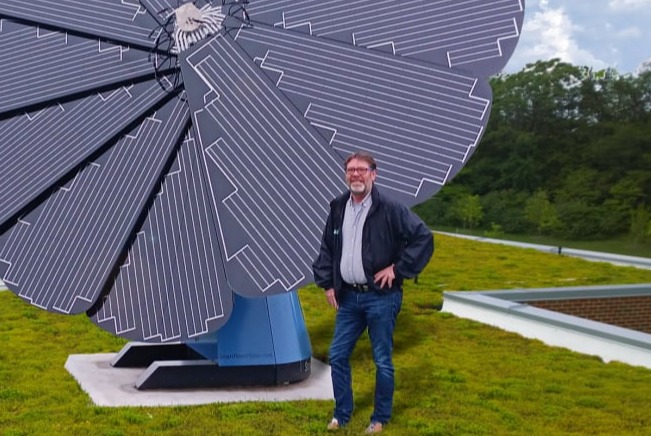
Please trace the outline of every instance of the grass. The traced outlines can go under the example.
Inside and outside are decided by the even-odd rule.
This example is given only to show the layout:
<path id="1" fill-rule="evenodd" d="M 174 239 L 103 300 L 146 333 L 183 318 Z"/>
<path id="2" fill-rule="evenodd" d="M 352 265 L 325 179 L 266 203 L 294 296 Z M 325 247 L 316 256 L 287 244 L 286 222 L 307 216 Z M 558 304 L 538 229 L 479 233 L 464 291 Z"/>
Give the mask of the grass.
<path id="1" fill-rule="evenodd" d="M 649 435 L 651 426 L 651 370 L 618 363 L 603 364 L 598 358 L 556 348 L 440 311 L 443 291 L 639 283 L 651 283 L 651 271 L 610 265 L 512 247 L 470 241 L 438 235 L 435 257 L 416 283 L 408 281 L 396 332 L 395 360 L 397 383 L 394 418 L 384 433 L 391 435 L 616 435 Z M 69 354 L 118 351 L 125 342 L 100 330 L 85 317 L 53 315 L 28 305 L 9 292 L 0 292 L 0 435 L 203 435 L 207 434 L 246 435 L 325 434 L 325 425 L 331 416 L 332 401 L 219 404 L 188 407 L 132 408 L 107 408 L 94 406 L 63 366 Z M 339 434 L 361 434 L 372 410 L 374 371 L 367 338 L 361 340 L 353 356 L 356 413 L 348 428 Z M 315 357 L 325 360 L 333 327 L 334 312 L 327 307 L 321 292 L 311 285 L 299 291 Z"/>
<path id="2" fill-rule="evenodd" d="M 583 241 L 571 241 L 548 236 L 538 235 L 504 234 L 500 239 L 529 243 L 578 249 L 618 254 L 641 257 L 651 257 L 651 241 L 640 243 L 634 242 L 629 235 L 623 235 L 618 237 L 605 240 Z M 475 230 L 447 227 L 437 227 L 436 230 L 453 233 L 457 233 L 483 237 L 487 234 L 486 230 L 473 229 Z"/>

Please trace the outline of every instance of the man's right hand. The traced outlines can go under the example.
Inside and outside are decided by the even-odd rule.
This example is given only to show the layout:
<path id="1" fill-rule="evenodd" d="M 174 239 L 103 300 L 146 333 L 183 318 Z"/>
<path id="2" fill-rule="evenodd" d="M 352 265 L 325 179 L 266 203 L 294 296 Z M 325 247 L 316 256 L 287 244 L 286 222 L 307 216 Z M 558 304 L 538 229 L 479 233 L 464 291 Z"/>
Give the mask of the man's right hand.
<path id="1" fill-rule="evenodd" d="M 325 293 L 328 304 L 337 310 L 339 309 L 338 303 L 335 296 L 335 292 L 334 288 L 331 288 L 327 290 L 326 289 Z"/>

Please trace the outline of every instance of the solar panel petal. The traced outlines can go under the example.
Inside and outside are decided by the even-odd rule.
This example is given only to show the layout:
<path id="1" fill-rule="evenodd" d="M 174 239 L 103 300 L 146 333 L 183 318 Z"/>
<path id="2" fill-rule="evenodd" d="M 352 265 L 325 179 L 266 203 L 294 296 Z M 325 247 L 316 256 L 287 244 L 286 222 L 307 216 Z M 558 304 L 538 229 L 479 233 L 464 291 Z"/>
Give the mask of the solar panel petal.
<path id="1" fill-rule="evenodd" d="M 255 26 L 239 29 L 235 40 L 260 67 L 289 100 L 302 109 L 305 117 L 313 125 L 333 132 L 328 141 L 342 157 L 362 148 L 372 152 L 382 172 L 377 184 L 385 189 L 388 195 L 408 205 L 419 203 L 429 198 L 457 173 L 472 154 L 488 121 L 491 93 L 487 80 L 463 70 L 455 70 L 389 54 L 268 27 Z"/>
<path id="2" fill-rule="evenodd" d="M 57 29 L 142 47 L 155 47 L 155 35 L 152 35 L 152 30 L 158 28 L 158 23 L 146 11 L 137 0 L 67 0 L 63 1 L 41 0 L 3 0 L 0 4 L 0 16 L 37 24 L 46 28 Z"/>
<path id="3" fill-rule="evenodd" d="M 341 159 L 320 135 L 314 131 L 302 115 L 273 85 L 239 46 L 229 36 L 220 36 L 182 55 L 181 66 L 198 142 L 207 159 L 208 176 L 213 189 L 214 207 L 219 217 L 220 233 L 224 242 L 224 258 L 227 277 L 232 288 L 242 296 L 261 296 L 290 291 L 309 282 L 312 278 L 307 273 L 316 254 L 329 200 L 345 189 L 341 173 Z"/>
<path id="4" fill-rule="evenodd" d="M 302 32 L 359 46 L 387 51 L 395 55 L 412 57 L 436 64 L 469 70 L 486 77 L 500 71 L 513 53 L 519 37 L 524 14 L 524 0 L 467 0 L 462 2 L 455 0 L 334 0 L 327 1 L 316 0 L 249 0 L 248 11 L 253 20 L 269 25 Z"/>

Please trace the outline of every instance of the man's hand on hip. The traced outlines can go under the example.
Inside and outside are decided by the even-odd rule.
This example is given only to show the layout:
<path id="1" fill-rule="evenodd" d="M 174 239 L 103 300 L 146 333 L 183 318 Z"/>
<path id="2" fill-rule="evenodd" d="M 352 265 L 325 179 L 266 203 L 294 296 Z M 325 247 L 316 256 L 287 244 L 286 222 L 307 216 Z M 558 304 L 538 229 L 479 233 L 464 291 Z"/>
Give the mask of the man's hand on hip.
<path id="1" fill-rule="evenodd" d="M 379 285 L 380 288 L 384 288 L 387 284 L 387 288 L 391 288 L 395 278 L 394 265 L 392 264 L 387 267 L 381 270 L 374 275 L 374 282 Z"/>

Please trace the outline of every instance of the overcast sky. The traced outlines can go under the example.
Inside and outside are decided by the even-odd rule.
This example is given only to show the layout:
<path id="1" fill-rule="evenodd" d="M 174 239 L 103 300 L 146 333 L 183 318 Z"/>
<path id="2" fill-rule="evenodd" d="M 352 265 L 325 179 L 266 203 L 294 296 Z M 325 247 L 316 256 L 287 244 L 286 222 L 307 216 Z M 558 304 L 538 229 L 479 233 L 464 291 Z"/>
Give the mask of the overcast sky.
<path id="1" fill-rule="evenodd" d="M 521 38 L 513 56 L 505 68 L 505 72 L 517 72 L 528 63 L 558 57 L 567 62 L 577 65 L 587 65 L 597 69 L 614 66 L 620 73 L 632 73 L 643 61 L 651 59 L 651 0 L 526 0 L 525 19 Z"/>

